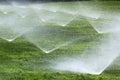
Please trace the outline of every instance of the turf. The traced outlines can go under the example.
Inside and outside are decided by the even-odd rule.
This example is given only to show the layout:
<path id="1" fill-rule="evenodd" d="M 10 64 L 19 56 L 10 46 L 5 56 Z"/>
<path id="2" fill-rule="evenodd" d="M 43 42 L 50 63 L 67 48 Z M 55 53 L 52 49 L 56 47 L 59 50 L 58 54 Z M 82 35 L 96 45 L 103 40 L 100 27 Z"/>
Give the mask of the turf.
<path id="1" fill-rule="evenodd" d="M 36 46 L 24 39 L 24 36 L 22 36 L 19 38 L 18 38 L 13 42 L 8 42 L 4 40 L 0 39 L 0 80 L 120 80 L 120 68 L 116 66 L 113 66 L 105 70 L 102 74 L 98 75 L 94 75 L 77 73 L 72 72 L 60 71 L 55 71 L 53 70 L 49 67 L 47 66 L 51 66 L 51 62 L 56 60 L 57 58 L 67 56 L 67 55 L 71 56 L 74 54 L 71 54 L 68 52 L 80 50 L 81 52 L 82 53 L 85 49 L 90 47 L 97 42 L 97 40 L 103 35 L 98 34 L 89 24 L 84 27 L 78 27 L 82 24 L 79 23 L 79 19 L 77 19 L 73 21 L 68 25 L 69 27 L 67 28 L 72 29 L 78 31 L 78 33 L 82 33 L 85 34 L 86 38 L 83 40 L 77 41 L 68 46 L 63 47 L 49 54 L 46 54 L 36 47 Z M 109 10 L 111 11 L 114 10 L 118 11 L 120 7 L 120 2 L 93 2 L 95 3 L 88 2 L 84 2 L 82 3 L 93 4 L 102 4 L 101 8 Z M 73 3 L 73 2 L 71 3 L 59 3 L 61 4 L 68 5 L 72 5 Z M 80 49 L 78 48 L 79 46 L 80 48 Z M 47 4 L 49 4 L 48 2 Z"/>

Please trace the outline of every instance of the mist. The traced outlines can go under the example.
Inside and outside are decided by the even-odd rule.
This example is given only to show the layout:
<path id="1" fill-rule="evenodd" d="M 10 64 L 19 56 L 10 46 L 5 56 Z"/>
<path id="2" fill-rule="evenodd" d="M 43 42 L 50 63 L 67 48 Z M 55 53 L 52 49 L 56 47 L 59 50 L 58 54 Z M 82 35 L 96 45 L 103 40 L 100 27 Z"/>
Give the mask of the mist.
<path id="1" fill-rule="evenodd" d="M 113 34 L 115 35 L 110 35 L 106 38 L 103 38 L 105 39 L 101 41 L 100 39 L 99 44 L 99 46 L 95 45 L 93 45 L 97 47 L 93 47 L 89 50 L 85 50 L 81 55 L 74 55 L 74 57 L 71 57 L 69 56 L 58 59 L 57 63 L 56 61 L 55 64 L 54 68 L 55 70 L 68 71 L 83 73 L 96 74 L 97 74 L 97 75 L 102 73 L 110 64 L 112 64 L 113 61 L 119 56 L 120 52 L 119 47 L 120 47 L 119 42 L 120 39 L 119 34 Z M 81 53 L 77 51 L 75 51 L 78 53 Z M 73 54 L 75 54 L 74 52 Z"/>

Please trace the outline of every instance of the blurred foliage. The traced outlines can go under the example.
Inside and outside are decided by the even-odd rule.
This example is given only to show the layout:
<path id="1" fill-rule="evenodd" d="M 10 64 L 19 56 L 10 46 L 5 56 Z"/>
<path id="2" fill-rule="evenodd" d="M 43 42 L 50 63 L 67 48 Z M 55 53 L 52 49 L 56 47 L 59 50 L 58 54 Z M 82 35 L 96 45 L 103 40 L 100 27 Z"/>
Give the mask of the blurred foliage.
<path id="1" fill-rule="evenodd" d="M 22 2 L 26 2 L 24 1 L 29 2 L 64 2 L 68 1 L 66 2 L 73 1 L 120 1 L 120 0 L 0 0 L 0 2 L 6 2 L 11 1 Z"/>

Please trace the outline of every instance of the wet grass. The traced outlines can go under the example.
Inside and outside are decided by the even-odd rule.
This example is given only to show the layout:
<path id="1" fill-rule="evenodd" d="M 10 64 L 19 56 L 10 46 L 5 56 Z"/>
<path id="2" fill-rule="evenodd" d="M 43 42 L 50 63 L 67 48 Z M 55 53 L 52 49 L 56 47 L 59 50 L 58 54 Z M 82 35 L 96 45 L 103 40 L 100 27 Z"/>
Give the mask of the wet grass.
<path id="1" fill-rule="evenodd" d="M 120 80 L 120 68 L 114 66 L 111 68 L 109 68 L 99 75 L 81 74 L 82 73 L 66 72 L 56 71 L 52 70 L 49 66 L 51 66 L 51 62 L 55 60 L 60 57 L 66 56 L 69 55 L 70 56 L 74 55 L 69 53 L 69 52 L 78 50 L 82 53 L 85 49 L 90 47 L 99 39 L 101 35 L 97 34 L 95 30 L 88 24 L 89 25 L 85 27 L 87 28 L 81 27 L 80 29 L 79 25 L 81 25 L 77 19 L 70 24 L 67 26 L 71 26 L 70 28 L 79 32 L 81 32 L 88 35 L 84 40 L 82 40 L 75 42 L 72 44 L 68 46 L 63 47 L 49 54 L 46 54 L 39 49 L 31 43 L 24 39 L 23 36 L 17 39 L 13 42 L 8 42 L 4 40 L 0 39 L 0 80 Z M 107 5 L 110 10 L 111 7 L 117 10 L 120 6 L 119 5 L 120 3 L 118 2 L 110 2 L 109 4 L 106 2 L 104 2 L 102 7 L 105 8 L 106 8 Z M 76 28 L 73 27 L 76 26 Z M 101 2 L 100 4 L 102 4 Z"/>

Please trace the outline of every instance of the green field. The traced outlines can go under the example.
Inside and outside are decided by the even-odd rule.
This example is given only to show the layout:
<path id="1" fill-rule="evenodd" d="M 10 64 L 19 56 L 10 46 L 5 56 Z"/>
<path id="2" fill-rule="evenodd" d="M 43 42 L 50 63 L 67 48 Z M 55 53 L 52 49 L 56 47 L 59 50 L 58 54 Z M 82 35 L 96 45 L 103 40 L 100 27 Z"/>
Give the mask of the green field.
<path id="1" fill-rule="evenodd" d="M 82 25 L 79 20 L 79 18 L 77 18 L 74 20 L 68 25 L 69 29 L 74 30 L 81 34 L 82 33 L 86 36 L 85 39 L 74 42 L 68 46 L 65 46 L 58 49 L 48 54 L 45 53 L 38 48 L 33 44 L 27 41 L 24 37 L 24 35 L 18 38 L 14 41 L 12 42 L 8 42 L 2 39 L 0 39 L 0 80 L 120 80 L 120 68 L 116 65 L 113 66 L 105 70 L 102 74 L 98 75 L 84 74 L 71 72 L 63 71 L 58 71 L 52 70 L 50 66 L 51 66 L 52 61 L 54 61 L 58 58 L 70 55 L 74 55 L 75 54 L 70 54 L 71 51 L 77 51 L 77 50 L 81 51 L 81 53 L 87 48 L 91 47 L 94 44 L 100 39 L 102 35 L 97 33 L 89 24 L 84 25 L 84 27 L 80 27 L 78 26 Z M 120 6 L 120 2 L 81 2 L 83 3 L 92 5 L 94 4 L 101 5 L 102 9 L 105 10 L 111 11 L 115 11 L 119 12 Z M 73 2 L 68 3 L 64 2 L 66 3 L 63 3 L 63 6 L 69 5 L 73 5 Z M 49 4 L 48 2 L 47 4 Z M 62 4 L 61 2 L 60 4 Z"/>

